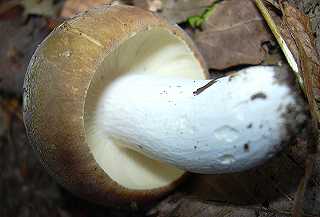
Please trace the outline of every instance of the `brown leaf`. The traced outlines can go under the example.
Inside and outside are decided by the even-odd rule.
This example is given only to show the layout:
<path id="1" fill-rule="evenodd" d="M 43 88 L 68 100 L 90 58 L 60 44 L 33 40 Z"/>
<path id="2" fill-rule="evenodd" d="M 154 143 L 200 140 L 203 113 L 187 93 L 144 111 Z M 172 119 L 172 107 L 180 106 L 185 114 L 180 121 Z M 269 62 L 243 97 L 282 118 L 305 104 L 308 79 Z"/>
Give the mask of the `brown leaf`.
<path id="1" fill-rule="evenodd" d="M 141 8 L 152 11 L 152 12 L 156 12 L 161 11 L 163 7 L 163 3 L 162 0 L 134 0 L 134 5 Z"/>
<path id="2" fill-rule="evenodd" d="M 170 216 L 179 217 L 201 217 L 205 216 L 224 217 L 258 217 L 287 217 L 291 216 L 290 210 L 288 210 L 287 202 L 284 203 L 287 205 L 274 208 L 271 203 L 269 208 L 261 205 L 236 206 L 231 204 L 218 202 L 206 201 L 200 201 L 182 194 L 175 194 L 168 197 L 167 199 L 162 201 L 156 206 L 147 213 L 147 216 L 152 217 L 166 217 Z M 306 217 L 318 217 L 312 214 L 304 213 Z M 283 203 L 283 200 L 278 200 L 277 203 L 279 204 Z"/>
<path id="3" fill-rule="evenodd" d="M 54 0 L 40 0 L 42 1 L 36 0 L 21 0 L 21 4 L 24 8 L 24 11 L 25 15 L 38 15 L 48 17 L 54 17 L 57 15 L 60 8 L 60 5 L 56 4 L 54 4 Z"/>
<path id="4" fill-rule="evenodd" d="M 319 56 L 316 50 L 314 37 L 312 33 L 309 17 L 303 14 L 303 12 L 288 4 L 283 4 L 283 29 L 282 27 L 283 36 L 290 48 L 297 61 L 300 66 L 300 70 L 303 75 L 305 86 L 306 86 L 309 103 L 313 104 L 320 99 L 320 65 Z M 319 111 L 312 111 L 317 113 Z M 320 119 L 318 115 L 318 122 Z"/>
<path id="5" fill-rule="evenodd" d="M 19 12 L 19 10 L 17 10 L 19 7 L 21 2 L 19 1 L 21 0 L 10 0 L 12 1 L 1 2 L 0 0 L 0 19 L 4 19 L 1 17 L 6 17 L 4 18 L 11 17 L 15 17 L 17 16 L 17 12 Z"/>
<path id="6" fill-rule="evenodd" d="M 20 16 L 15 19 L 6 21 L 0 21 L 0 42 L 1 40 L 0 54 L 1 58 L 0 59 L 0 92 L 3 92 L 7 94 L 13 94 L 18 96 L 22 93 L 22 89 L 24 77 L 29 61 L 36 47 L 41 41 L 49 32 L 46 19 L 42 17 L 38 17 L 30 20 L 25 24 L 23 24 L 23 18 Z"/>
<path id="7" fill-rule="evenodd" d="M 134 5 L 138 6 L 139 7 L 156 12 L 167 19 L 172 23 L 180 23 L 186 21 L 188 17 L 193 16 L 199 15 L 209 6 L 215 1 L 213 0 L 134 0 Z"/>
<path id="8" fill-rule="evenodd" d="M 180 194 L 177 194 L 170 196 L 165 200 L 160 203 L 149 212 L 146 216 L 166 217 L 170 216 L 181 217 L 201 217 L 205 216 L 226 217 L 254 217 L 255 215 L 254 210 L 244 208 L 222 205 L 223 204 L 206 203 L 187 196 Z"/>
<path id="9" fill-rule="evenodd" d="M 114 0 L 66 0 L 61 12 L 61 16 L 64 17 L 69 18 L 67 17 L 72 17 L 79 13 L 87 10 L 90 8 L 105 4 L 109 4 Z"/>
<path id="10" fill-rule="evenodd" d="M 303 14 L 304 13 L 289 4 L 285 4 L 283 8 L 283 13 L 284 15 L 282 24 L 280 29 L 283 36 L 289 46 L 290 49 L 293 53 L 298 63 L 300 62 L 299 57 L 300 56 L 298 51 L 297 44 L 294 38 L 298 38 L 304 42 L 304 49 L 309 59 L 310 57 L 312 61 L 319 64 L 318 54 L 315 48 L 315 40 L 312 33 L 311 28 L 309 17 Z"/>
<path id="11" fill-rule="evenodd" d="M 203 31 L 198 31 L 195 36 L 195 40 L 206 60 L 209 67 L 216 69 L 221 69 L 242 64 L 260 64 L 264 58 L 266 53 L 262 46 L 263 42 L 271 40 L 272 36 L 267 30 L 263 19 L 254 4 L 251 0 L 244 0 L 240 1 L 236 0 L 230 0 L 217 4 L 205 25 Z"/>
<path id="12" fill-rule="evenodd" d="M 301 181 L 296 194 L 295 203 L 293 210 L 293 217 L 301 217 L 304 206 L 304 201 L 308 182 L 312 174 L 314 168 L 315 156 L 318 150 L 319 142 L 319 130 L 320 114 L 319 110 L 320 88 L 320 69 L 319 56 L 316 50 L 315 41 L 311 30 L 310 19 L 299 10 L 287 3 L 282 3 L 283 23 L 283 36 L 290 48 L 298 63 L 300 71 L 302 75 L 304 86 L 304 91 L 307 97 L 312 118 L 312 124 L 309 135 L 308 144 L 309 155 L 306 161 L 306 170 L 305 175 Z"/>

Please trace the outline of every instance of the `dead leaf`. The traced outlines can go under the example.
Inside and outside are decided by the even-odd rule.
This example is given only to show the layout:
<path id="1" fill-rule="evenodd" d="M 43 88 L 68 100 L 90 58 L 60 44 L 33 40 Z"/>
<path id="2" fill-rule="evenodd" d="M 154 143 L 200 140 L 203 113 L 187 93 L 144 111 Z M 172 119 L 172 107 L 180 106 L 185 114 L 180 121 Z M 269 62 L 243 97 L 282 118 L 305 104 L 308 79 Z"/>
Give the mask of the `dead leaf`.
<path id="1" fill-rule="evenodd" d="M 138 7 L 145 8 L 143 9 L 149 10 L 153 12 L 158 12 L 162 10 L 163 8 L 163 4 L 162 0 L 134 0 L 134 5 Z"/>
<path id="2" fill-rule="evenodd" d="M 60 5 L 58 4 L 54 4 L 54 0 L 21 0 L 21 4 L 24 8 L 24 11 L 25 15 L 38 15 L 48 17 L 56 17 L 60 8 Z"/>
<path id="3" fill-rule="evenodd" d="M 242 206 L 238 206 L 226 203 L 209 201 L 200 201 L 182 194 L 177 193 L 177 194 L 170 195 L 167 199 L 163 200 L 147 213 L 147 216 L 152 217 L 166 217 L 170 216 L 179 217 L 202 217 L 206 216 L 223 217 L 286 217 L 292 216 L 289 210 L 286 201 L 284 206 L 275 206 L 275 208 L 273 204 L 268 204 L 268 208 L 261 204 Z M 317 217 L 317 215 L 313 215 L 308 213 L 304 213 L 306 217 Z M 277 201 L 278 205 L 282 203 L 281 199 Z"/>
<path id="4" fill-rule="evenodd" d="M 11 10 L 15 8 L 20 5 L 20 1 L 22 0 L 10 0 L 12 1 L 0 2 L 0 14 L 1 16 Z"/>
<path id="5" fill-rule="evenodd" d="M 282 8 L 284 9 L 283 13 L 284 13 L 283 21 L 280 27 L 281 33 L 283 36 L 291 51 L 295 57 L 298 64 L 300 63 L 299 56 L 300 56 L 298 50 L 297 45 L 292 34 L 295 32 L 296 36 L 304 41 L 305 45 L 304 45 L 307 56 L 312 59 L 315 63 L 319 64 L 318 56 L 317 52 L 315 48 L 315 41 L 310 28 L 310 23 L 309 18 L 305 15 L 299 10 L 289 5 Z M 306 32 L 306 27 L 307 27 L 309 32 Z"/>
<path id="6" fill-rule="evenodd" d="M 142 8 L 156 12 L 167 19 L 168 20 L 172 23 L 180 23 L 186 21 L 190 16 L 194 16 L 199 15 L 209 6 L 215 1 L 213 0 L 134 0 L 134 5 Z"/>
<path id="7" fill-rule="evenodd" d="M 311 30 L 310 19 L 299 10 L 287 3 L 283 3 L 282 6 L 283 19 L 284 29 L 290 33 L 286 35 L 285 40 L 290 42 L 290 49 L 295 50 L 294 55 L 295 53 L 297 61 L 298 61 L 304 82 L 305 93 L 306 93 L 310 108 L 311 114 L 315 124 L 314 128 L 318 129 L 318 125 L 320 121 L 319 103 L 320 95 L 320 66 L 319 55 L 317 52 L 315 44 L 315 39 L 313 35 Z"/>
<path id="8" fill-rule="evenodd" d="M 204 26 L 203 31 L 197 31 L 195 35 L 195 41 L 206 60 L 209 67 L 216 69 L 223 69 L 241 64 L 258 64 L 262 62 L 265 56 L 266 52 L 262 47 L 263 43 L 271 40 L 272 36 L 268 31 L 263 19 L 254 4 L 251 0 L 244 0 L 240 1 L 236 0 L 232 0 L 228 1 L 224 1 L 216 5 L 211 15 L 208 19 Z"/>
<path id="9" fill-rule="evenodd" d="M 252 216 L 253 217 L 255 213 L 254 210 L 250 210 L 245 208 L 236 207 L 238 208 L 221 204 L 207 203 L 195 199 L 182 194 L 175 194 L 170 196 L 165 200 L 164 200 L 147 213 L 147 216 L 168 217 L 166 216 L 185 217 L 201 217 L 205 216 L 226 217 L 248 217 Z"/>
<path id="10" fill-rule="evenodd" d="M 22 92 L 23 81 L 27 66 L 32 55 L 37 46 L 49 32 L 47 22 L 45 18 L 41 17 L 35 17 L 31 19 L 26 23 L 23 23 L 23 17 L 19 16 L 17 18 L 6 21 L 0 21 L 0 42 L 1 40 L 0 54 L 1 58 L 0 59 L 0 92 L 12 95 L 20 96 Z"/>
<path id="11" fill-rule="evenodd" d="M 109 4 L 114 0 L 66 0 L 62 10 L 61 12 L 61 16 L 66 18 L 75 16 L 77 14 L 80 12 L 82 12 L 87 10 L 90 8 L 105 4 Z"/>
<path id="12" fill-rule="evenodd" d="M 0 103 L 0 109 L 7 114 L 10 118 L 14 116 L 15 117 L 16 117 L 21 121 L 23 121 L 22 115 L 21 106 L 18 100 L 19 99 L 13 98 L 9 98 L 11 99 L 2 99 Z"/>
<path id="13" fill-rule="evenodd" d="M 284 2 L 285 3 L 281 3 L 283 16 L 283 35 L 297 61 L 299 66 L 299 70 L 302 74 L 304 91 L 307 97 L 312 118 L 312 125 L 309 130 L 308 147 L 309 152 L 305 167 L 306 169 L 305 175 L 301 180 L 299 187 L 296 194 L 295 203 L 293 210 L 293 217 L 301 217 L 304 207 L 304 202 L 307 185 L 314 169 L 315 161 L 315 157 L 318 151 L 319 143 L 319 131 L 320 113 L 319 109 L 320 103 L 320 67 L 319 56 L 316 50 L 315 40 L 311 28 L 310 19 L 302 12 L 289 4 Z"/>

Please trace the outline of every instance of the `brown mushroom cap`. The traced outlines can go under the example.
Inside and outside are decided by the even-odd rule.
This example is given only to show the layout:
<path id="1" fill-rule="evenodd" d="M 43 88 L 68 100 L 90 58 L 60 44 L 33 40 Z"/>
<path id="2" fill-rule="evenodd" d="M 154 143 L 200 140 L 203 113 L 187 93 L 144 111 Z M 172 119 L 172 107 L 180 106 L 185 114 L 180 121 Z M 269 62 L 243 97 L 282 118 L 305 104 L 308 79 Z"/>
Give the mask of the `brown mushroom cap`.
<path id="1" fill-rule="evenodd" d="M 144 10 L 128 6 L 112 5 L 106 5 L 86 12 L 65 22 L 54 30 L 40 45 L 31 59 L 27 72 L 24 85 L 24 120 L 30 142 L 46 169 L 67 189 L 84 198 L 106 205 L 111 201 L 113 205 L 135 202 L 139 203 L 156 199 L 166 194 L 180 183 L 183 176 L 166 186 L 149 190 L 137 190 L 125 188 L 111 179 L 96 161 L 87 144 L 84 119 L 84 111 L 87 93 L 91 82 L 97 70 L 106 57 L 127 40 L 140 32 L 144 32 L 154 28 L 164 29 L 185 43 L 203 68 L 203 76 L 208 76 L 205 71 L 206 67 L 201 56 L 187 35 L 178 26 L 172 26 L 157 16 Z"/>

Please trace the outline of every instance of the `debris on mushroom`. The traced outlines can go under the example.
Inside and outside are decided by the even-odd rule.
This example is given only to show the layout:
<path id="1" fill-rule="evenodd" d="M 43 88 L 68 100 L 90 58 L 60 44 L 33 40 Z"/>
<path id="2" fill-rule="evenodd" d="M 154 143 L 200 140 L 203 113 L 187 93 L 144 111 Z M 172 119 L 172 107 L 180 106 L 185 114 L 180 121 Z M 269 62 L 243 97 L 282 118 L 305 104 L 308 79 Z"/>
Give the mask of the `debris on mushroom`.
<path id="1" fill-rule="evenodd" d="M 24 84 L 24 119 L 29 140 L 44 166 L 65 187 L 83 197 L 104 204 L 112 200 L 114 204 L 149 201 L 160 197 L 172 190 L 182 181 L 186 171 L 201 173 L 225 173 L 245 170 L 257 166 L 273 156 L 295 135 L 307 117 L 302 98 L 292 83 L 288 72 L 277 67 L 258 66 L 245 69 L 235 74 L 215 80 L 210 80 L 204 61 L 189 37 L 179 27 L 171 25 L 154 14 L 134 7 L 119 5 L 111 5 L 91 10 L 65 22 L 51 33 L 39 46 L 30 62 Z"/>

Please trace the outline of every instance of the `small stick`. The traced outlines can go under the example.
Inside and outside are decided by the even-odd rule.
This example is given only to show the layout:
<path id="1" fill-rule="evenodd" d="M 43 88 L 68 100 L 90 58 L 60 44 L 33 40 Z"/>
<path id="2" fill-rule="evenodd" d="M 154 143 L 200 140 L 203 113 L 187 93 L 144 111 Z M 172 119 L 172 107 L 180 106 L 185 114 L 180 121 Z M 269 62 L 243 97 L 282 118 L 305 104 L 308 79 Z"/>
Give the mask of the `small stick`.
<path id="1" fill-rule="evenodd" d="M 271 16 L 268 10 L 265 6 L 263 2 L 260 0 L 255 0 L 255 2 L 257 6 L 268 25 L 270 29 L 274 35 L 289 64 L 292 69 L 293 70 L 302 89 L 304 92 L 304 84 L 302 76 L 300 75 L 298 65 L 293 55 L 282 36 L 277 26 Z"/>

